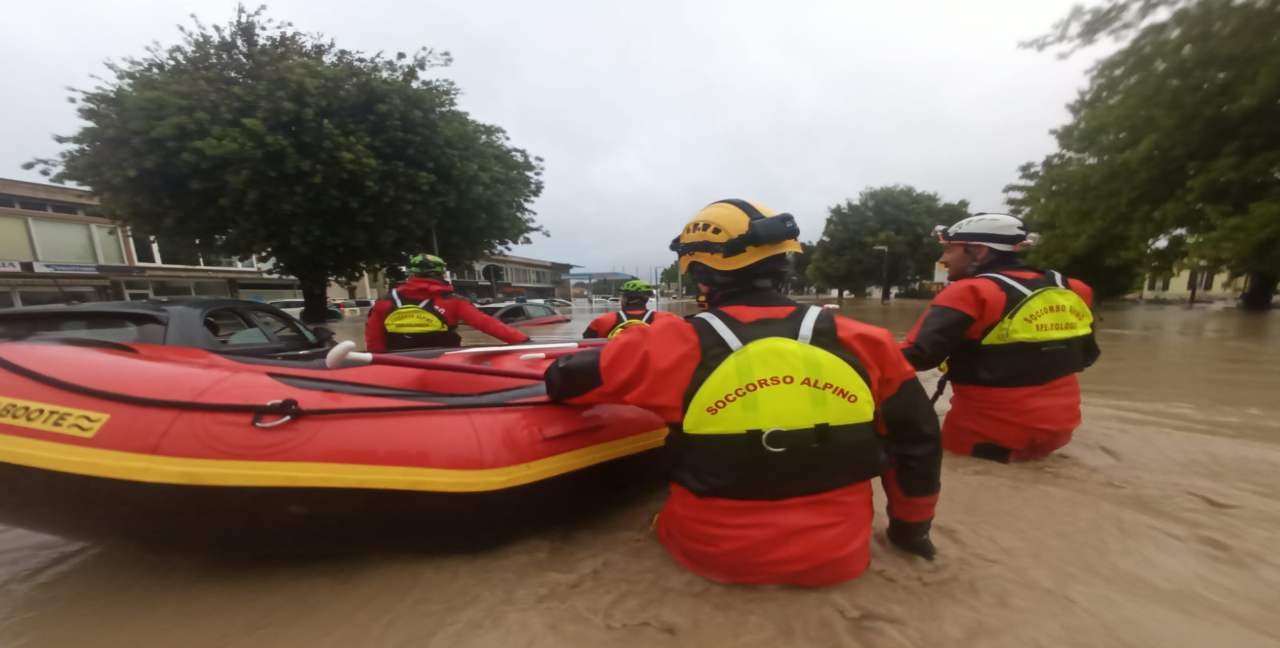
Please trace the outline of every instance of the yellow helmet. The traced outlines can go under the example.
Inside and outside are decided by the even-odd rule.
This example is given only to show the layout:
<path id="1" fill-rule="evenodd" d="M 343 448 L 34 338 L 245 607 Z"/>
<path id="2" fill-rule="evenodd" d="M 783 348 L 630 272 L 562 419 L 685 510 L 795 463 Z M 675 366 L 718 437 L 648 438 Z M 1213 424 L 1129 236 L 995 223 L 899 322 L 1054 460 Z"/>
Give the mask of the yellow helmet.
<path id="1" fill-rule="evenodd" d="M 731 271 L 743 268 L 775 255 L 803 251 L 797 240 L 799 232 L 793 216 L 788 213 L 778 214 L 768 208 L 738 199 L 726 199 L 712 203 L 704 208 L 689 221 L 679 236 L 672 241 L 670 249 L 678 253 L 681 272 L 686 272 L 691 263 L 698 262 L 720 271 Z"/>

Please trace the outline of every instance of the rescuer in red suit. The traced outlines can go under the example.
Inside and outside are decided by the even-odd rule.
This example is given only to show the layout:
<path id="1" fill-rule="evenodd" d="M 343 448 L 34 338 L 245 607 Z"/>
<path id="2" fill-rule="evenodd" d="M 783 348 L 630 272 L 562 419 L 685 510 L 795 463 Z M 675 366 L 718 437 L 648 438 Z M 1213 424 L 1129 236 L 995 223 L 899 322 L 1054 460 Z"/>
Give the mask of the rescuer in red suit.
<path id="1" fill-rule="evenodd" d="M 681 319 L 671 312 L 648 310 L 647 304 L 653 293 L 653 287 L 640 280 L 630 280 L 621 285 L 621 302 L 619 310 L 601 315 L 594 319 L 583 333 L 583 338 L 610 338 L 627 329 L 636 326 L 648 325 L 659 319 L 668 318 Z"/>
<path id="2" fill-rule="evenodd" d="M 497 339 L 513 344 L 528 342 L 530 338 L 527 334 L 479 311 L 468 300 L 453 296 L 453 286 L 446 280 L 447 268 L 443 259 L 432 254 L 417 254 L 410 259 L 409 269 L 412 274 L 407 281 L 395 287 L 388 296 L 376 301 L 368 316 L 365 329 L 367 351 L 378 353 L 406 349 L 461 346 L 461 338 L 456 329 L 459 323 L 465 323 Z"/>
<path id="3" fill-rule="evenodd" d="M 946 360 L 946 378 L 953 387 L 951 406 L 943 426 L 943 445 L 947 451 L 1003 462 L 1040 459 L 1067 444 L 1081 421 L 1079 384 L 1075 373 L 1091 365 L 1100 356 L 1092 330 L 1092 289 L 1080 281 L 1022 265 L 1016 254 L 1031 244 L 1023 221 L 1005 214 L 978 214 L 936 231 L 944 247 L 940 260 L 947 268 L 950 284 L 938 294 L 909 334 L 903 346 L 903 354 L 918 371 L 937 367 Z"/>
<path id="4" fill-rule="evenodd" d="M 930 559 L 936 554 L 929 533 L 938 495 L 941 452 L 937 419 L 920 383 L 888 332 L 815 307 L 799 306 L 778 292 L 788 272 L 786 252 L 800 253 L 794 218 L 733 198 L 713 203 L 695 215 L 672 245 L 684 270 L 690 272 L 707 298 L 708 310 L 686 320 L 665 319 L 616 337 L 603 347 L 559 358 L 545 373 L 549 397 L 572 404 L 625 403 L 652 410 L 669 423 L 670 495 L 656 522 L 657 537 L 679 564 L 709 579 L 730 583 L 821 586 L 856 578 L 869 566 L 873 511 L 871 479 L 880 476 L 888 497 L 889 539 L 899 549 Z"/>

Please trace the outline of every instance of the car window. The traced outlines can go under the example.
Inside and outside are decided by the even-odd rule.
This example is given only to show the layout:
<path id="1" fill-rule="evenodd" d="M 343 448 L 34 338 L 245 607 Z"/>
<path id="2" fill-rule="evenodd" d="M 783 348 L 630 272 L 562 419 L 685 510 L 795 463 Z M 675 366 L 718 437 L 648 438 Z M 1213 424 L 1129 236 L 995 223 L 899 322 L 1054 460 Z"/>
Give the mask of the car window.
<path id="1" fill-rule="evenodd" d="M 514 322 L 526 319 L 525 312 L 525 306 L 511 306 L 500 311 L 498 316 L 501 321 L 506 322 Z"/>
<path id="2" fill-rule="evenodd" d="M 490 316 L 494 316 L 498 314 L 498 312 L 502 310 L 502 307 L 486 306 L 481 306 L 477 308 L 483 313 Z"/>
<path id="3" fill-rule="evenodd" d="M 127 314 L 87 314 L 53 314 L 0 319 L 0 340 L 33 339 L 63 339 L 70 338 L 104 340 L 113 342 L 163 344 L 165 328 L 163 324 L 151 318 Z"/>
<path id="4" fill-rule="evenodd" d="M 250 310 L 250 315 L 256 324 L 269 331 L 281 342 L 287 343 L 308 342 L 308 338 L 300 328 L 293 323 L 274 313 L 260 310 Z"/>
<path id="5" fill-rule="evenodd" d="M 247 322 L 237 313 L 231 309 L 224 308 L 212 310 L 207 313 L 203 321 L 204 328 L 222 345 L 231 346 L 268 343 L 269 339 L 263 331 Z"/>
<path id="6" fill-rule="evenodd" d="M 536 304 L 527 304 L 525 307 L 529 317 L 533 318 L 550 317 L 558 315 L 554 310 L 547 306 Z"/>

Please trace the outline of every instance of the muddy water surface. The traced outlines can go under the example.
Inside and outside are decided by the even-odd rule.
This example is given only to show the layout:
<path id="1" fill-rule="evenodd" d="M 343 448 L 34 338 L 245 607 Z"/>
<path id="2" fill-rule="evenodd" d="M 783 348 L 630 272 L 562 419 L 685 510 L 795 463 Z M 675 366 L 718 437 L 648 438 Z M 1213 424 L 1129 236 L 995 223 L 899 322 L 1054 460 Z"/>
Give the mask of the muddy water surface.
<path id="1" fill-rule="evenodd" d="M 871 570 L 859 581 L 821 590 L 730 587 L 709 583 L 676 568 L 646 530 L 663 494 L 627 503 L 608 514 L 546 529 L 496 548 L 467 554 L 357 554 L 325 559 L 240 560 L 229 556 L 162 556 L 102 548 L 0 526 L 0 646 L 587 646 L 716 645 L 755 646 L 1280 646 L 1280 557 L 1280 313 L 1254 317 L 1231 309 L 1126 306 L 1103 309 L 1098 327 L 1103 360 L 1084 375 L 1085 421 L 1071 446 L 1045 462 L 1006 467 L 948 455 L 935 533 L 940 558 L 931 564 L 894 552 L 878 534 Z M 924 305 L 918 302 L 852 305 L 845 312 L 903 335 Z M 540 334 L 577 335 L 590 315 L 575 312 L 575 322 Z"/>

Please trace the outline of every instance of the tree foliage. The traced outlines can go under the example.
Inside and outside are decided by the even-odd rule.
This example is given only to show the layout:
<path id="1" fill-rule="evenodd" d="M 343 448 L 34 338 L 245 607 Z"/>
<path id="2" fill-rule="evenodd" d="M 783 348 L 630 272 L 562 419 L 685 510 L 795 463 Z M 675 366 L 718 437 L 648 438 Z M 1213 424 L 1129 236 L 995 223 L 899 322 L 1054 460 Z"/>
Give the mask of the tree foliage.
<path id="1" fill-rule="evenodd" d="M 790 270 L 789 277 L 789 290 L 794 292 L 803 293 L 814 287 L 814 283 L 807 272 L 816 252 L 816 244 L 808 242 L 801 242 L 802 253 L 789 255 Z"/>
<path id="2" fill-rule="evenodd" d="M 451 62 L 447 53 L 424 49 L 412 54 L 370 55 L 338 48 L 334 42 L 240 7 L 228 25 L 183 27 L 178 45 L 149 47 L 145 56 L 108 64 L 110 78 L 73 96 L 85 125 L 75 134 L 56 139 L 69 147 L 56 158 L 31 162 L 57 181 L 71 181 L 90 187 L 102 202 L 105 215 L 125 222 L 138 232 L 196 241 L 212 254 L 272 258 L 283 272 L 299 277 L 308 300 L 308 314 L 322 313 L 324 288 L 330 278 L 347 279 L 365 271 L 402 264 L 410 253 L 436 249 L 452 263 L 463 262 L 521 240 L 538 230 L 529 204 L 542 190 L 540 160 L 511 145 L 502 129 L 475 121 L 457 107 L 457 87 L 430 74 Z"/>
<path id="3" fill-rule="evenodd" d="M 830 208 L 822 238 L 817 242 L 814 257 L 807 270 L 809 277 L 819 286 L 851 291 L 856 295 L 863 295 L 870 284 L 881 285 L 886 292 L 890 286 L 906 286 L 931 277 L 940 250 L 931 232 L 937 224 L 949 225 L 969 215 L 967 201 L 944 203 L 938 194 L 920 191 L 908 186 L 895 185 L 868 189 L 860 193 L 857 203 L 850 201 Z M 877 245 L 887 247 L 887 261 L 884 251 L 876 250 Z M 886 261 L 888 282 L 882 282 L 882 275 L 886 275 Z"/>
<path id="4" fill-rule="evenodd" d="M 694 294 L 695 285 L 692 276 L 687 273 L 682 274 L 679 272 L 678 259 L 661 271 L 660 276 L 660 280 L 663 284 L 673 285 L 681 281 L 680 294 Z"/>
<path id="5" fill-rule="evenodd" d="M 1181 262 L 1228 268 L 1235 274 L 1250 274 L 1252 305 L 1268 304 L 1280 271 L 1280 88 L 1280 4 L 1263 1 L 1202 0 L 1195 2 L 1112 2 L 1075 24 L 1089 27 L 1062 31 L 1058 40 L 1035 44 L 1074 43 L 1086 46 L 1101 34 L 1120 35 L 1137 30 L 1129 44 L 1094 67 L 1088 86 L 1070 106 L 1072 122 L 1054 131 L 1060 149 L 1040 162 L 1021 167 L 1021 181 L 1006 188 L 1010 204 L 1044 235 L 1038 259 L 1095 283 L 1102 297 L 1132 290 L 1144 270 L 1170 270 L 1172 255 L 1155 243 L 1182 236 L 1187 256 Z M 1153 20 L 1158 8 L 1172 11 Z"/>

